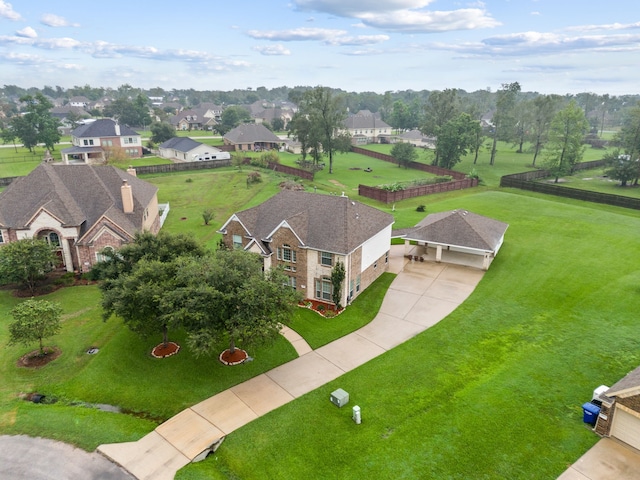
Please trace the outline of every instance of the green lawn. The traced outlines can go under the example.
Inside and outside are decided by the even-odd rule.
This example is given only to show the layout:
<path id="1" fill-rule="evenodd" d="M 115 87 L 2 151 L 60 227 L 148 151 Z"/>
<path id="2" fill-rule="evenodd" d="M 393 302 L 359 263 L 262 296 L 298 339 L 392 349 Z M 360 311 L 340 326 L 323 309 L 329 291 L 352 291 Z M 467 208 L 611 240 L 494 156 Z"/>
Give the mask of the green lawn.
<path id="1" fill-rule="evenodd" d="M 200 465 L 187 467 L 179 473 L 179 479 L 230 478 L 255 479 L 288 478 L 357 478 L 554 479 L 599 439 L 582 423 L 582 406 L 597 385 L 614 383 L 640 362 L 636 314 L 640 304 L 640 273 L 631 259 L 640 254 L 635 234 L 640 227 L 640 213 L 621 209 L 606 209 L 578 202 L 567 203 L 544 197 L 521 195 L 516 191 L 470 193 L 464 197 L 466 208 L 510 223 L 506 241 L 496 261 L 469 299 L 446 319 L 400 347 L 232 433 L 217 453 Z M 329 393 L 338 387 L 350 392 L 351 404 L 339 410 L 328 401 Z M 460 197 L 433 201 L 433 209 L 445 210 L 457 207 Z M 357 427 L 350 418 L 352 404 L 361 406 L 363 423 Z"/>
<path id="2" fill-rule="evenodd" d="M 636 198 L 640 198 L 640 187 L 629 184 L 623 188 L 619 181 L 611 179 L 603 174 L 603 168 L 580 171 L 571 176 L 562 177 L 562 181 L 557 184 L 566 187 L 592 191 L 609 194 Z M 546 179 L 540 181 L 553 182 L 553 179 Z"/>

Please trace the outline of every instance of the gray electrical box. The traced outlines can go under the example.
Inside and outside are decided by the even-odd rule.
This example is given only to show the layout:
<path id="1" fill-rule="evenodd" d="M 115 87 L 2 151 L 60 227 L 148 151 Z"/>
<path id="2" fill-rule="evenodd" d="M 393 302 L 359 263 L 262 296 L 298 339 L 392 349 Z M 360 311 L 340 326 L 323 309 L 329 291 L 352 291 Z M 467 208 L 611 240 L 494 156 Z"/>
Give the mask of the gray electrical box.
<path id="1" fill-rule="evenodd" d="M 349 401 L 349 394 L 342 389 L 338 389 L 331 393 L 330 400 L 333 404 L 339 407 L 346 405 Z"/>

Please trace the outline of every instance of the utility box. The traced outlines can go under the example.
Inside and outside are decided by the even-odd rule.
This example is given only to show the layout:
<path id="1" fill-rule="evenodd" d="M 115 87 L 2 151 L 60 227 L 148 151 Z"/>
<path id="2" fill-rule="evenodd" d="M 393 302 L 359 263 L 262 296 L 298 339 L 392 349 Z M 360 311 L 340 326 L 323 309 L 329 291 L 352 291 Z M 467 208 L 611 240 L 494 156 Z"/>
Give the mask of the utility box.
<path id="1" fill-rule="evenodd" d="M 356 405 L 356 406 L 353 407 L 353 413 L 352 418 L 355 423 L 359 425 L 360 423 L 361 425 L 361 411 L 360 407 Z"/>
<path id="2" fill-rule="evenodd" d="M 343 407 L 345 405 L 349 402 L 349 394 L 342 389 L 338 389 L 331 393 L 330 400 L 333 404 L 339 407 Z"/>

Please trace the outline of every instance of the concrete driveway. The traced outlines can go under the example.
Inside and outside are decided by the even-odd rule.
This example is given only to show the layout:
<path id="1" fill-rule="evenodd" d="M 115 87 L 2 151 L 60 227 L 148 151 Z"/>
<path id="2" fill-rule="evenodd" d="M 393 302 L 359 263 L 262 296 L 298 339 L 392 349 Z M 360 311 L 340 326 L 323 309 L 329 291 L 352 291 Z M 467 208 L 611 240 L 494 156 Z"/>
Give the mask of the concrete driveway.
<path id="1" fill-rule="evenodd" d="M 562 474 L 557 480 L 636 480 L 640 478 L 640 451 L 610 438 L 603 438 Z"/>

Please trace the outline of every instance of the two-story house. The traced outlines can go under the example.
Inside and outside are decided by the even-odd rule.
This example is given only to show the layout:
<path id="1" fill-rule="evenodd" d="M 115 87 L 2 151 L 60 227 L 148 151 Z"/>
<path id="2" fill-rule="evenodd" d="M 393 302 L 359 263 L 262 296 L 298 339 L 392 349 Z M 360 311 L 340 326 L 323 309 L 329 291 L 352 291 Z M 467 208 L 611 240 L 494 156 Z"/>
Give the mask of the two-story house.
<path id="1" fill-rule="evenodd" d="M 66 164 L 74 163 L 93 164 L 105 164 L 110 154 L 114 149 L 122 149 L 127 156 L 133 158 L 142 158 L 142 136 L 126 125 L 121 125 L 113 119 L 101 119 L 88 122 L 78 127 L 71 132 L 73 146 L 62 150 L 62 161 Z"/>
<path id="2" fill-rule="evenodd" d="M 390 143 L 392 131 L 392 127 L 382 120 L 379 114 L 375 114 L 367 110 L 362 110 L 355 114 L 350 115 L 345 119 L 344 126 L 345 130 L 351 135 L 353 145 L 362 145 L 372 143 Z"/>
<path id="3" fill-rule="evenodd" d="M 223 235 L 223 240 L 228 247 L 259 253 L 263 257 L 265 269 L 281 267 L 287 276 L 289 286 L 303 293 L 305 298 L 332 304 L 333 288 L 330 272 L 339 261 L 344 265 L 346 274 L 341 293 L 341 304 L 345 305 L 356 297 L 384 272 L 388 269 L 391 233 L 394 220 L 392 215 L 344 196 L 324 195 L 297 191 L 283 190 L 258 206 L 235 213 L 224 223 L 220 230 Z"/>

